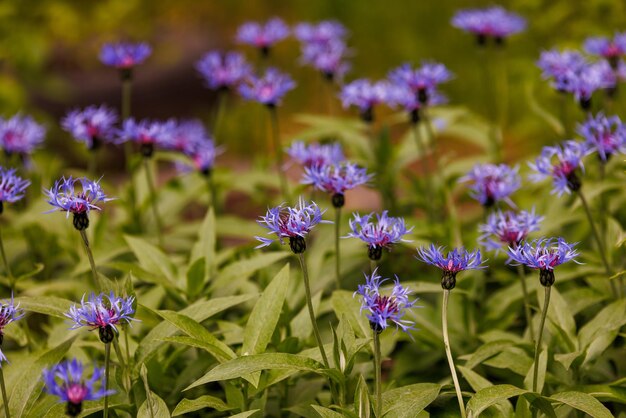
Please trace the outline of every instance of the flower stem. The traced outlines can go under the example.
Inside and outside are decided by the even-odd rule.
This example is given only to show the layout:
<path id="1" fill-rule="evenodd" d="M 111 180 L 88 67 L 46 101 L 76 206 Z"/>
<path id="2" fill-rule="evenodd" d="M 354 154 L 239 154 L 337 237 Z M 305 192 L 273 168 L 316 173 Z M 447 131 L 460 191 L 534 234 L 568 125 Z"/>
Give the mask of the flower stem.
<path id="1" fill-rule="evenodd" d="M 111 343 L 106 343 L 105 346 L 105 392 L 108 392 L 109 388 L 109 382 L 110 360 L 110 347 Z M 108 393 L 105 393 L 104 402 L 104 410 L 103 414 L 104 418 L 108 418 Z"/>
<path id="2" fill-rule="evenodd" d="M 97 154 L 96 150 L 92 150 L 89 152 L 88 171 L 91 177 L 97 178 L 97 173 L 96 175 L 97 169 Z"/>
<path id="3" fill-rule="evenodd" d="M 442 309 L 442 326 L 445 350 L 451 373 L 457 397 L 462 418 L 466 417 L 465 407 L 453 359 L 451 352 L 448 333 L 447 318 L 447 309 L 450 290 L 444 289 Z"/>
<path id="4" fill-rule="evenodd" d="M 155 218 L 157 236 L 159 244 L 162 248 L 163 245 L 162 232 L 162 224 L 161 219 L 158 212 L 156 194 L 154 182 L 151 169 L 149 162 L 149 159 L 144 157 L 143 159 L 145 174 L 146 172 L 146 180 L 149 188 L 150 200 L 154 218 Z"/>
<path id="5" fill-rule="evenodd" d="M 323 363 L 326 368 L 329 368 L 329 362 L 326 354 L 324 348 L 320 333 L 317 324 L 315 314 L 313 307 L 312 300 L 310 285 L 306 264 L 303 253 L 299 253 L 298 257 L 303 273 L 307 305 L 315 337 L 322 357 Z"/>
<path id="6" fill-rule="evenodd" d="M 127 175 L 129 176 L 129 185 L 128 198 L 130 206 L 131 218 L 135 221 L 137 225 L 140 225 L 140 217 L 136 205 L 136 193 L 135 182 L 133 176 L 133 163 L 132 165 L 133 149 L 131 141 L 125 141 L 123 149 Z M 132 80 L 129 78 L 122 78 L 121 117 L 121 123 L 130 118 L 131 114 L 131 106 Z"/>
<path id="7" fill-rule="evenodd" d="M 11 291 L 13 292 L 14 290 L 15 280 L 10 267 L 5 251 L 1 232 L 1 226 L 0 228 L 0 251 L 5 268 L 7 274 L 9 278 L 10 282 Z"/>
<path id="8" fill-rule="evenodd" d="M 542 312 L 540 324 L 537 336 L 537 341 L 535 350 L 533 376 L 532 391 L 535 392 L 537 391 L 538 376 L 538 364 L 541 345 L 543 335 L 543 331 L 549 305 L 550 297 L 551 286 L 545 286 L 545 295 L 544 306 Z"/>
<path id="9" fill-rule="evenodd" d="M 90 263 L 94 285 L 99 287 L 98 274 L 96 269 L 96 265 L 94 259 L 85 230 L 79 230 L 84 247 L 88 257 Z"/>
<path id="10" fill-rule="evenodd" d="M 340 270 L 340 232 L 341 212 L 341 208 L 336 208 L 335 234 L 335 257 L 336 261 L 335 265 L 336 273 L 336 289 L 341 289 Z"/>
<path id="11" fill-rule="evenodd" d="M 419 163 L 421 180 L 424 182 L 424 190 L 426 195 L 427 203 L 427 210 L 430 217 L 432 217 L 433 213 L 433 192 L 431 188 L 430 180 L 428 177 L 428 169 L 427 164 Z M 424 162 L 428 162 L 427 158 L 427 153 L 425 144 L 423 143 L 422 136 L 420 132 L 420 128 L 418 123 L 411 123 L 412 126 L 413 136 L 416 143 L 417 149 L 420 156 L 420 160 L 424 160 Z"/>
<path id="12" fill-rule="evenodd" d="M 3 370 L 1 366 L 0 368 L 0 390 L 1 388 L 3 402 L 6 418 L 10 418 L 10 413 L 8 403 L 8 399 L 6 391 L 5 383 L 4 379 Z"/>
<path id="13" fill-rule="evenodd" d="M 519 264 L 517 270 L 520 280 L 523 292 L 525 313 L 527 325 L 529 327 L 531 339 L 533 341 L 535 341 L 535 337 L 534 330 L 532 324 L 532 317 L 530 304 L 530 300 L 526 283 L 523 265 Z"/>
<path id="14" fill-rule="evenodd" d="M 370 274 L 373 274 L 377 267 L 378 267 L 377 262 L 378 261 L 372 260 L 370 258 Z"/>
<path id="15" fill-rule="evenodd" d="M 217 143 L 217 138 L 219 138 L 220 129 L 222 126 L 222 122 L 227 101 L 228 97 L 228 91 L 224 90 L 218 91 L 217 104 L 217 108 L 213 120 L 213 134 Z"/>
<path id="16" fill-rule="evenodd" d="M 207 176 L 206 175 L 207 187 L 210 201 L 209 204 L 209 211 L 211 207 L 212 207 L 214 211 L 217 211 L 217 191 L 213 177 L 212 173 Z"/>
<path id="17" fill-rule="evenodd" d="M 284 200 L 289 200 L 289 195 L 287 179 L 283 167 L 283 160 L 279 129 L 277 107 L 269 107 L 270 112 L 273 146 L 274 146 L 275 162 L 277 166 L 279 177 L 281 193 Z"/>
<path id="18" fill-rule="evenodd" d="M 125 343 L 125 350 L 127 359 L 127 363 L 130 370 L 132 367 L 132 362 L 130 354 L 129 342 L 129 338 L 130 330 L 128 325 L 124 331 Z"/>
<path id="19" fill-rule="evenodd" d="M 374 354 L 375 383 L 376 401 L 376 411 L 375 416 L 379 418 L 382 417 L 382 389 L 381 366 L 382 368 L 381 359 L 381 353 L 379 333 L 375 330 L 373 330 Z"/>

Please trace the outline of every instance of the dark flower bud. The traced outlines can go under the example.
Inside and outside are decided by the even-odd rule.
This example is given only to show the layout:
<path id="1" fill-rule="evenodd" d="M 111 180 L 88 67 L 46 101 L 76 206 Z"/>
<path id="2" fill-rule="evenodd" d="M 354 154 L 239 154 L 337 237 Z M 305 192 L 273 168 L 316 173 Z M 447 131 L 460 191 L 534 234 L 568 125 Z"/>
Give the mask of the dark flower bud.
<path id="1" fill-rule="evenodd" d="M 140 151 L 143 156 L 147 158 L 149 158 L 153 155 L 154 151 L 154 144 L 152 143 L 142 143 L 140 146 Z"/>
<path id="2" fill-rule="evenodd" d="M 73 220 L 73 225 L 78 231 L 82 231 L 88 228 L 89 224 L 89 219 L 87 213 L 88 212 L 77 212 L 79 213 L 74 213 Z"/>
<path id="3" fill-rule="evenodd" d="M 261 55 L 264 59 L 269 57 L 270 52 L 270 48 L 267 46 L 262 46 L 260 49 Z"/>
<path id="4" fill-rule="evenodd" d="M 420 88 L 419 90 L 418 88 L 417 97 L 418 101 L 423 104 L 427 103 L 428 99 L 428 93 L 426 89 L 424 88 Z"/>
<path id="5" fill-rule="evenodd" d="M 494 39 L 495 45 L 499 47 L 501 47 L 505 45 L 505 41 L 504 37 L 498 36 L 497 35 Z"/>
<path id="6" fill-rule="evenodd" d="M 370 106 L 363 110 L 362 109 L 360 116 L 363 121 L 367 123 L 372 123 L 374 119 L 373 107 L 371 106 Z"/>
<path id="7" fill-rule="evenodd" d="M 345 198 L 344 194 L 338 193 L 333 194 L 333 195 L 331 199 L 333 207 L 338 208 L 340 208 L 344 206 L 345 202 Z"/>
<path id="8" fill-rule="evenodd" d="M 101 341 L 105 344 L 112 342 L 115 336 L 115 332 L 111 325 L 107 325 L 104 327 L 100 327 L 99 330 L 99 336 Z"/>
<path id="9" fill-rule="evenodd" d="M 122 81 L 131 81 L 132 79 L 132 68 L 121 68 L 120 71 L 120 77 Z"/>
<path id="10" fill-rule="evenodd" d="M 577 175 L 575 171 L 570 172 L 572 173 L 567 174 L 566 178 L 567 180 L 567 186 L 571 191 L 576 192 L 580 190 L 582 185 L 582 181 L 581 180 Z"/>
<path id="11" fill-rule="evenodd" d="M 554 272 L 553 270 L 544 269 L 540 269 L 540 283 L 545 287 L 549 287 L 553 285 L 555 281 L 555 277 Z"/>
<path id="12" fill-rule="evenodd" d="M 71 417 L 75 417 L 79 415 L 82 411 L 82 402 L 77 403 L 67 402 L 66 407 L 66 414 Z"/>
<path id="13" fill-rule="evenodd" d="M 378 334 L 382 333 L 383 329 L 384 330 L 377 322 L 369 321 L 369 324 L 372 330 Z"/>
<path id="14" fill-rule="evenodd" d="M 483 46 L 485 46 L 487 42 L 487 36 L 483 34 L 478 34 L 476 40 L 478 45 L 482 47 Z"/>
<path id="15" fill-rule="evenodd" d="M 4 204 L 3 206 L 3 202 L 4 201 L 0 200 L 0 214 L 4 213 L 3 212 L 3 208 Z"/>
<path id="16" fill-rule="evenodd" d="M 211 168 L 207 168 L 209 167 L 202 169 L 201 172 L 202 175 L 208 178 L 211 176 L 212 172 Z"/>
<path id="17" fill-rule="evenodd" d="M 420 117 L 419 110 L 417 109 L 412 109 L 409 115 L 411 123 L 414 124 L 420 123 L 419 122 L 421 118 Z"/>
<path id="18" fill-rule="evenodd" d="M 335 75 L 334 72 L 328 71 L 323 71 L 322 74 L 325 80 L 329 82 L 335 81 L 334 80 Z"/>
<path id="19" fill-rule="evenodd" d="M 485 201 L 482 205 L 486 208 L 490 208 L 494 206 L 495 204 L 495 200 L 492 196 L 488 194 L 486 197 Z"/>
<path id="20" fill-rule="evenodd" d="M 294 254 L 300 254 L 305 252 L 306 248 L 306 243 L 304 238 L 299 236 L 293 236 L 289 238 L 289 243 L 290 247 Z"/>
<path id="21" fill-rule="evenodd" d="M 98 136 L 94 136 L 91 138 L 91 142 L 89 146 L 88 147 L 89 151 L 94 151 L 100 148 L 101 142 L 100 138 L 96 137 Z"/>
<path id="22" fill-rule="evenodd" d="M 455 288 L 456 284 L 456 272 L 452 272 L 447 270 L 444 270 L 442 274 L 441 283 L 442 288 L 446 290 L 451 290 Z"/>
<path id="23" fill-rule="evenodd" d="M 377 261 L 381 259 L 382 255 L 382 247 L 380 246 L 370 246 L 368 249 L 368 255 L 369 259 L 373 261 Z"/>
<path id="24" fill-rule="evenodd" d="M 591 109 L 591 98 L 581 98 L 579 102 L 581 109 L 586 111 Z"/>

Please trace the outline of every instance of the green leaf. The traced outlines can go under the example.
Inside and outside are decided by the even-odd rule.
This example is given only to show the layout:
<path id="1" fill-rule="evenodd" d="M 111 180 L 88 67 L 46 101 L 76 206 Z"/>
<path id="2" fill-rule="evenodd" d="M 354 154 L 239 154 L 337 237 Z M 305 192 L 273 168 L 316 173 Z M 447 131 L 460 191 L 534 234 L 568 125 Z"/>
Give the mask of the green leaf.
<path id="1" fill-rule="evenodd" d="M 388 391 L 383 394 L 383 416 L 390 418 L 410 418 L 415 416 L 434 401 L 438 396 L 442 385 L 430 383 L 420 383 L 401 387 Z"/>
<path id="2" fill-rule="evenodd" d="M 610 411 L 595 398 L 587 393 L 572 391 L 562 392 L 551 396 L 550 398 L 576 409 L 584 412 L 594 418 L 609 418 L 613 417 Z"/>
<path id="3" fill-rule="evenodd" d="M 343 418 L 342 414 L 333 410 L 322 406 L 316 405 L 311 405 L 312 408 L 323 418 Z"/>
<path id="4" fill-rule="evenodd" d="M 578 337 L 581 349 L 585 349 L 589 347 L 598 336 L 612 331 L 619 330 L 622 326 L 626 324 L 626 299 L 620 299 L 603 308 L 596 316 L 585 324 L 580 330 Z"/>
<path id="5" fill-rule="evenodd" d="M 545 378 L 547 370 L 548 352 L 547 348 L 540 352 L 538 360 L 538 369 L 537 390 L 540 394 L 542 390 L 545 382 Z M 529 369 L 527 374 L 524 380 L 525 387 L 532 388 L 532 384 L 534 377 L 534 364 Z"/>
<path id="6" fill-rule="evenodd" d="M 187 278 L 187 294 L 188 298 L 192 300 L 196 298 L 201 292 L 204 286 L 206 278 L 206 265 L 205 258 L 199 258 L 189 266 L 186 276 Z"/>
<path id="7" fill-rule="evenodd" d="M 216 264 L 216 258 L 215 254 L 216 248 L 216 222 L 214 210 L 211 206 L 203 221 L 198 234 L 198 239 L 191 251 L 190 261 L 194 263 L 199 259 L 204 258 L 205 262 L 204 278 L 203 282 L 208 282 L 212 276 L 212 272 Z"/>
<path id="8" fill-rule="evenodd" d="M 360 303 L 354 298 L 352 293 L 344 290 L 337 291 L 334 291 L 331 298 L 331 303 L 336 314 L 340 319 L 343 315 L 353 328 L 356 335 L 362 338 L 370 336 L 371 332 L 367 319 L 360 312 Z"/>
<path id="9" fill-rule="evenodd" d="M 209 395 L 205 395 L 198 398 L 190 400 L 186 398 L 180 401 L 173 411 L 172 416 L 176 416 L 185 414 L 191 412 L 197 411 L 201 409 L 207 408 L 211 408 L 220 411 L 227 411 L 233 409 L 230 407 L 220 399 Z"/>
<path id="10" fill-rule="evenodd" d="M 308 307 L 305 304 L 300 311 L 292 320 L 290 325 L 291 331 L 291 335 L 302 340 L 304 340 L 310 336 L 313 331 L 313 329 L 308 311 Z M 318 312 L 321 300 L 322 294 L 322 290 L 313 295 L 312 300 L 313 308 L 314 312 Z"/>
<path id="11" fill-rule="evenodd" d="M 213 282 L 211 288 L 213 289 L 217 289 L 228 286 L 231 281 L 247 277 L 257 271 L 265 268 L 293 254 L 292 253 L 286 252 L 271 252 L 269 253 L 262 253 L 247 259 L 230 263 L 227 267 L 223 268 L 216 278 Z"/>
<path id="12" fill-rule="evenodd" d="M 172 283 L 176 283 L 176 271 L 174 266 L 171 262 L 169 257 L 158 248 L 142 239 L 128 235 L 123 236 L 142 267 L 149 272 L 160 274 L 166 278 Z"/>
<path id="13" fill-rule="evenodd" d="M 472 370 L 462 366 L 457 366 L 458 370 L 460 371 L 464 378 L 470 385 L 475 392 L 493 386 L 491 382 Z M 512 406 L 509 401 L 505 400 L 499 402 L 494 405 L 500 412 L 502 416 L 507 417 L 511 416 L 513 414 L 513 410 Z"/>
<path id="14" fill-rule="evenodd" d="M 498 385 L 488 387 L 477 392 L 470 400 L 467 405 L 468 415 L 469 418 L 480 416 L 481 412 L 491 406 L 515 396 L 519 396 L 530 392 L 529 391 L 508 384 Z"/>
<path id="15" fill-rule="evenodd" d="M 170 416 L 169 409 L 163 400 L 150 389 L 147 374 L 147 368 L 143 362 L 140 367 L 140 375 L 143 382 L 147 397 L 143 404 L 139 408 L 137 416 L 139 418 L 169 418 Z"/>
<path id="16" fill-rule="evenodd" d="M 66 299 L 49 296 L 39 296 L 35 297 L 23 297 L 15 298 L 15 303 L 20 305 L 20 307 L 27 311 L 39 313 L 63 319 L 67 319 L 65 314 L 74 303 Z"/>
<path id="17" fill-rule="evenodd" d="M 371 404 L 370 397 L 368 389 L 367 384 L 362 374 L 360 374 L 357 384 L 354 397 L 354 410 L 357 416 L 361 418 L 370 418 L 371 414 Z"/>
<path id="18" fill-rule="evenodd" d="M 500 353 L 506 349 L 510 347 L 516 345 L 512 342 L 507 340 L 496 340 L 480 346 L 467 360 L 465 367 L 469 369 L 472 369 L 480 364 L 484 361 Z"/>
<path id="19" fill-rule="evenodd" d="M 246 418 L 251 416 L 260 411 L 259 409 L 253 409 L 255 410 L 251 410 L 239 413 L 240 414 L 231 415 L 230 418 Z"/>

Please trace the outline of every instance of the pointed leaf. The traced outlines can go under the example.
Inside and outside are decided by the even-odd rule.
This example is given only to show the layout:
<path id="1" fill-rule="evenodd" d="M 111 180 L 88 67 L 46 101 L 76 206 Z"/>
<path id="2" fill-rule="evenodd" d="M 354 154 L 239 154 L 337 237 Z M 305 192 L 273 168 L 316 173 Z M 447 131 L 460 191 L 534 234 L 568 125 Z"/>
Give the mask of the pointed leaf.
<path id="1" fill-rule="evenodd" d="M 609 418 L 613 417 L 610 411 L 595 398 L 588 394 L 581 392 L 570 391 L 568 392 L 564 392 L 553 395 L 550 398 L 576 409 L 584 412 L 594 418 Z"/>
<path id="2" fill-rule="evenodd" d="M 123 236 L 142 267 L 146 270 L 153 273 L 159 273 L 170 281 L 175 284 L 176 280 L 175 266 L 169 261 L 170 259 L 160 249 L 144 240 L 139 238 L 128 235 Z"/>
<path id="3" fill-rule="evenodd" d="M 220 399 L 209 395 L 205 395 L 191 400 L 186 398 L 180 401 L 174 410 L 171 416 L 177 416 L 196 411 L 206 408 L 210 408 L 221 412 L 234 409 L 230 407 Z"/>
<path id="4" fill-rule="evenodd" d="M 438 396 L 441 389 L 441 385 L 432 383 L 420 383 L 401 387 L 388 391 L 383 394 L 383 413 L 385 417 L 392 418 L 410 418 L 415 416 L 434 401 Z"/>
<path id="5" fill-rule="evenodd" d="M 519 396 L 530 392 L 529 391 L 508 384 L 498 385 L 488 387 L 477 392 L 470 400 L 467 405 L 468 415 L 469 418 L 480 416 L 481 412 L 491 406 L 515 396 Z"/>
<path id="6" fill-rule="evenodd" d="M 25 311 L 35 312 L 64 319 L 68 318 L 64 315 L 74 303 L 70 301 L 62 298 L 48 296 L 39 296 L 35 297 L 19 297 L 14 299 L 15 303 L 20 305 Z"/>

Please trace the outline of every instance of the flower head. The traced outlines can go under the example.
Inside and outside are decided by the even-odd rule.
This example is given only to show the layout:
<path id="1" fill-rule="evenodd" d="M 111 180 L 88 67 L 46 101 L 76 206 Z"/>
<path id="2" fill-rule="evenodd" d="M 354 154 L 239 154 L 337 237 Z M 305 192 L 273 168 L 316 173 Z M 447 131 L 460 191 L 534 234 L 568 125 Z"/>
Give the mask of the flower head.
<path id="1" fill-rule="evenodd" d="M 117 43 L 108 43 L 103 45 L 100 52 L 100 59 L 102 63 L 108 66 L 117 68 L 121 70 L 129 70 L 142 63 L 151 55 L 152 49 L 147 43 L 137 43 L 119 42 Z"/>
<path id="2" fill-rule="evenodd" d="M 283 238 L 289 238 L 290 243 L 290 247 L 295 254 L 305 252 L 306 246 L 304 239 L 309 232 L 319 223 L 332 223 L 329 221 L 322 220 L 322 214 L 326 211 L 321 211 L 319 207 L 313 201 L 308 205 L 301 196 L 296 207 L 289 207 L 282 204 L 276 207 L 268 209 L 266 216 L 261 216 L 257 223 L 261 226 L 269 230 L 268 234 L 275 234 L 276 238 L 272 239 L 256 236 L 255 238 L 262 243 L 255 248 L 267 247 L 277 239 L 283 244 Z"/>
<path id="3" fill-rule="evenodd" d="M 71 134 L 76 140 L 84 142 L 90 150 L 96 149 L 101 141 L 110 142 L 114 140 L 116 135 L 116 130 L 114 126 L 118 119 L 116 111 L 104 105 L 98 107 L 94 106 L 90 106 L 82 110 L 77 109 L 68 113 L 61 123 L 62 128 Z"/>
<path id="4" fill-rule="evenodd" d="M 269 68 L 262 77 L 250 76 L 244 83 L 239 86 L 239 92 L 243 98 L 261 103 L 270 107 L 274 107 L 280 103 L 284 95 L 289 91 L 295 88 L 296 84 L 288 74 L 280 72 L 277 68 Z"/>
<path id="5" fill-rule="evenodd" d="M 590 54 L 600 56 L 608 60 L 614 66 L 619 57 L 626 55 L 626 32 L 621 33 L 616 33 L 612 39 L 605 37 L 591 37 L 586 39 L 583 47 L 585 51 Z"/>
<path id="6" fill-rule="evenodd" d="M 142 120 L 138 122 L 135 119 L 131 118 L 124 121 L 122 129 L 120 133 L 121 136 L 120 141 L 125 141 L 129 140 L 136 143 L 140 146 L 140 150 L 143 156 L 147 157 L 151 157 L 156 146 L 167 148 L 174 142 L 173 136 L 178 124 L 173 120 L 169 120 L 165 122 L 148 120 Z"/>
<path id="7" fill-rule="evenodd" d="M 309 167 L 317 165 L 338 164 L 344 161 L 345 157 L 342 150 L 341 144 L 337 142 L 326 144 L 312 143 L 306 144 L 302 141 L 294 141 L 286 151 L 290 157 L 305 167 Z"/>
<path id="8" fill-rule="evenodd" d="M 317 43 L 313 42 L 302 45 L 302 55 L 300 60 L 304 64 L 312 66 L 319 71 L 329 80 L 341 79 L 350 69 L 350 64 L 346 61 L 349 51 L 343 40 L 334 40 L 324 43 Z"/>
<path id="9" fill-rule="evenodd" d="M 311 184 L 317 189 L 333 195 L 333 205 L 336 207 L 342 207 L 344 202 L 343 196 L 346 191 L 367 183 L 371 179 L 373 175 L 367 173 L 366 169 L 360 168 L 355 163 L 346 162 L 335 165 L 316 165 L 305 167 L 305 172 L 302 181 L 303 184 Z"/>
<path id="10" fill-rule="evenodd" d="M 187 120 L 179 121 L 171 120 L 161 125 L 164 132 L 155 136 L 155 142 L 163 148 L 167 150 L 177 151 L 189 154 L 200 144 L 210 140 L 210 136 L 201 121 L 197 120 Z"/>
<path id="11" fill-rule="evenodd" d="M 439 84 L 449 81 L 453 76 L 446 66 L 440 63 L 432 62 L 424 62 L 421 67 L 414 69 L 407 62 L 389 73 L 389 79 L 396 84 L 410 90 L 420 103 L 424 104 L 428 103 L 430 96 L 437 94 L 436 90 Z"/>
<path id="12" fill-rule="evenodd" d="M 584 143 L 572 140 L 569 140 L 562 143 L 562 145 L 544 147 L 540 155 L 534 163 L 529 163 L 529 165 L 535 172 L 528 177 L 533 181 L 538 182 L 548 177 L 552 177 L 554 187 L 551 193 L 560 195 L 567 193 L 575 192 L 579 190 L 581 186 L 581 181 L 576 173 L 579 168 L 583 170 L 582 159 L 589 151 Z"/>
<path id="13" fill-rule="evenodd" d="M 300 42 L 309 44 L 313 43 L 322 44 L 329 43 L 336 40 L 344 40 L 348 34 L 347 29 L 339 22 L 331 20 L 327 20 L 314 24 L 304 22 L 296 25 L 294 29 L 294 35 Z"/>
<path id="14" fill-rule="evenodd" d="M 4 335 L 4 328 L 10 323 L 18 320 L 24 316 L 24 312 L 19 306 L 14 304 L 13 296 L 11 296 L 11 300 L 9 301 L 0 302 L 0 347 L 1 347 L 3 341 Z M 6 357 L 0 349 L 0 368 L 2 361 L 7 361 Z"/>
<path id="15" fill-rule="evenodd" d="M 106 391 L 104 381 L 101 381 L 104 375 L 104 369 L 95 367 L 90 379 L 83 378 L 84 365 L 76 359 L 68 361 L 64 361 L 49 369 L 44 369 L 43 374 L 43 379 L 46 390 L 49 394 L 59 397 L 61 402 L 67 402 L 67 409 L 66 411 L 69 416 L 78 416 L 82 409 L 82 402 L 89 400 L 97 400 L 101 398 L 114 393 L 112 390 Z"/>
<path id="16" fill-rule="evenodd" d="M 498 251 L 504 245 L 511 247 L 515 247 L 525 240 L 530 232 L 539 230 L 539 224 L 544 218 L 535 214 L 533 209 L 531 212 L 525 211 L 516 212 L 510 211 L 503 212 L 499 210 L 488 216 L 487 223 L 479 225 L 479 231 L 481 232 L 480 243 L 490 249 Z"/>
<path id="17" fill-rule="evenodd" d="M 458 11 L 454 16 L 452 20 L 452 26 L 473 34 L 477 36 L 478 43 L 481 45 L 485 44 L 488 38 L 493 38 L 497 44 L 502 43 L 504 39 L 509 36 L 523 31 L 526 26 L 526 22 L 524 18 L 501 7 L 497 6 L 481 9 L 467 9 Z"/>
<path id="18" fill-rule="evenodd" d="M 255 22 L 248 22 L 240 26 L 237 31 L 236 40 L 238 43 L 250 45 L 259 48 L 265 56 L 269 53 L 269 49 L 276 43 L 288 37 L 289 35 L 289 28 L 280 18 L 273 18 L 263 24 Z"/>
<path id="19" fill-rule="evenodd" d="M 577 73 L 572 76 L 569 86 L 565 90 L 573 95 L 583 109 L 588 110 L 591 106 L 591 97 L 594 92 L 601 89 L 610 89 L 615 87 L 617 80 L 614 72 L 605 60 L 582 67 Z"/>
<path id="20" fill-rule="evenodd" d="M 196 64 L 196 68 L 200 73 L 204 79 L 208 87 L 213 90 L 232 88 L 244 80 L 252 74 L 252 68 L 241 53 L 233 52 L 222 53 L 217 51 L 212 51 L 203 56 L 200 61 Z"/>
<path id="21" fill-rule="evenodd" d="M 2 213 L 4 201 L 5 202 L 13 203 L 23 198 L 27 187 L 32 183 L 28 180 L 25 180 L 16 175 L 16 169 L 7 169 L 3 167 L 0 167 L 0 214 Z"/>
<path id="22" fill-rule="evenodd" d="M 470 182 L 471 196 L 477 200 L 485 207 L 490 207 L 500 200 L 506 201 L 509 205 L 515 206 L 509 197 L 512 193 L 519 189 L 521 185 L 521 180 L 518 171 L 518 167 L 511 167 L 505 164 L 479 164 L 474 166 L 470 172 L 465 176 L 459 179 L 460 182 Z"/>
<path id="23" fill-rule="evenodd" d="M 587 119 L 583 124 L 579 124 L 576 131 L 585 139 L 585 143 L 588 149 L 592 152 L 596 151 L 602 162 L 607 162 L 612 155 L 619 152 L 622 153 L 626 152 L 626 128 L 618 116 L 607 117 L 601 112 L 595 116 L 589 115 Z"/>
<path id="24" fill-rule="evenodd" d="M 555 89 L 559 91 L 566 92 L 571 90 L 578 73 L 580 73 L 584 67 L 588 65 L 587 60 L 577 51 L 560 51 L 554 50 L 544 51 L 540 54 L 540 58 L 537 62 L 537 66 L 542 70 L 542 78 L 552 80 L 552 84 Z"/>
<path id="25" fill-rule="evenodd" d="M 368 311 L 367 317 L 373 330 L 380 333 L 391 325 L 408 333 L 409 329 L 414 329 L 414 322 L 403 319 L 407 309 L 413 308 L 417 301 L 417 299 L 410 301 L 409 298 L 411 291 L 401 285 L 396 275 L 391 292 L 388 296 L 381 293 L 381 285 L 390 279 L 382 279 L 375 269 L 370 276 L 365 275 L 366 281 L 366 285 L 359 285 L 357 290 L 354 295 L 361 295 L 361 311 L 366 310 Z"/>
<path id="26" fill-rule="evenodd" d="M 352 231 L 346 236 L 360 239 L 368 245 L 368 255 L 371 260 L 380 260 L 383 248 L 390 250 L 392 245 L 401 241 L 406 242 L 411 242 L 402 238 L 403 236 L 412 231 L 412 227 L 407 229 L 403 218 L 397 217 L 391 217 L 387 215 L 388 211 L 383 211 L 382 214 L 376 214 L 376 222 L 372 221 L 373 213 L 362 216 L 357 213 L 353 213 L 353 219 L 349 219 L 349 225 Z"/>
<path id="27" fill-rule="evenodd" d="M 340 98 L 344 108 L 351 106 L 355 106 L 359 108 L 363 120 L 367 122 L 373 121 L 373 109 L 377 104 L 388 102 L 393 96 L 392 92 L 393 86 L 386 80 L 380 81 L 373 83 L 366 79 L 358 79 L 348 84 L 344 85 L 340 93 Z"/>
<path id="28" fill-rule="evenodd" d="M 540 270 L 540 280 L 542 285 L 547 286 L 551 286 L 554 282 L 554 275 L 553 271 L 554 267 L 569 261 L 574 261 L 579 254 L 574 248 L 577 243 L 571 244 L 567 243 L 563 238 L 543 238 L 524 243 L 515 247 L 509 247 L 508 251 L 509 259 L 507 262 L 514 265 L 524 265 L 531 268 Z"/>
<path id="29" fill-rule="evenodd" d="M 45 128 L 41 125 L 35 122 L 33 118 L 29 116 L 24 116 L 17 114 L 7 120 L 0 120 L 0 147 L 8 154 L 19 154 L 23 155 L 30 154 L 43 143 L 46 132 Z"/>
<path id="30" fill-rule="evenodd" d="M 487 267 L 481 264 L 485 261 L 482 260 L 480 250 L 476 250 L 469 252 L 463 248 L 456 248 L 444 255 L 444 247 L 436 247 L 433 243 L 428 247 L 422 247 L 417 249 L 417 259 L 431 265 L 442 269 L 442 277 L 441 284 L 444 289 L 449 290 L 453 289 L 456 284 L 456 276 L 458 272 L 473 269 L 481 269 Z"/>
<path id="31" fill-rule="evenodd" d="M 68 318 L 74 323 L 70 329 L 76 329 L 84 326 L 88 327 L 92 330 L 98 329 L 103 343 L 108 343 L 112 341 L 114 337 L 113 332 L 118 333 L 117 325 L 125 322 L 129 324 L 134 319 L 132 315 L 135 311 L 133 307 L 134 297 L 123 298 L 115 296 L 112 290 L 109 295 L 102 293 L 97 295 L 93 293 L 89 295 L 88 300 L 83 296 L 80 305 L 73 305 L 65 315 Z"/>
<path id="32" fill-rule="evenodd" d="M 388 103 L 393 107 L 397 105 L 402 106 L 409 115 L 412 123 L 417 123 L 421 118 L 420 110 L 425 107 L 431 107 L 447 103 L 447 98 L 439 92 L 435 90 L 431 91 L 427 96 L 425 102 L 420 101 L 419 94 L 417 95 L 411 90 L 405 86 L 395 85 Z"/>

